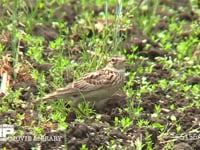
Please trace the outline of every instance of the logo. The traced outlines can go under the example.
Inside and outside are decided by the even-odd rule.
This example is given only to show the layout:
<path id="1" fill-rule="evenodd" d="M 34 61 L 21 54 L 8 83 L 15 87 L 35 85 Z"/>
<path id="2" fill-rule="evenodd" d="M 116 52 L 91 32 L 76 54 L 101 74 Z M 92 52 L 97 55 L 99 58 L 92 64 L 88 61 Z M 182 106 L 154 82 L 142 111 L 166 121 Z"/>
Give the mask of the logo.
<path id="1" fill-rule="evenodd" d="M 0 127 L 0 141 L 6 141 L 6 138 L 10 135 L 14 133 L 14 126 L 12 125 L 5 124 L 1 124 Z"/>
<path id="2" fill-rule="evenodd" d="M 55 142 L 60 141 L 62 140 L 62 136 L 36 136 L 38 137 L 29 135 L 20 136 L 14 135 L 15 131 L 14 133 L 14 125 L 2 124 L 0 124 L 0 141 L 18 141 L 16 142 L 25 141 L 27 142 L 32 141 L 39 141 L 43 142 L 47 141 L 51 141 Z M 13 136 L 10 136 L 11 135 Z"/>

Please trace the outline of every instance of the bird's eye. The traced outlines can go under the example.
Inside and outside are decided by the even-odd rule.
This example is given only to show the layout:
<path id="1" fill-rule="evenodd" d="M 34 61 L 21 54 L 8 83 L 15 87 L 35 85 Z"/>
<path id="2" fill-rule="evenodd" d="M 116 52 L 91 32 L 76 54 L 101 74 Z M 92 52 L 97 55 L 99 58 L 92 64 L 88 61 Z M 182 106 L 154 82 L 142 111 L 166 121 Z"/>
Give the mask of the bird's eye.
<path id="1" fill-rule="evenodd" d="M 110 60 L 113 62 L 115 62 L 115 59 L 113 58 Z"/>

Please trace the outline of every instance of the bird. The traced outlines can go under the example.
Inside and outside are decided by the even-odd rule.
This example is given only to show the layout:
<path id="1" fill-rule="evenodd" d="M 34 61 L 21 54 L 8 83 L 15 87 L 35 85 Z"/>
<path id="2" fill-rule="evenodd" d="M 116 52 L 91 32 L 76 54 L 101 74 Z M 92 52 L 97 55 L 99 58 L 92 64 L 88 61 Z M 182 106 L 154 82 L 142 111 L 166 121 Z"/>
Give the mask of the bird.
<path id="1" fill-rule="evenodd" d="M 69 84 L 65 87 L 57 89 L 57 90 L 52 93 L 46 95 L 45 97 L 41 98 L 41 100 L 57 99 L 59 98 L 68 99 L 72 101 L 72 107 L 78 108 L 78 104 L 84 101 L 88 101 L 91 107 L 92 105 L 95 109 L 100 110 L 104 107 L 107 100 L 123 87 L 125 80 L 125 68 L 126 60 L 124 56 L 113 56 L 108 59 L 107 65 L 103 68 L 94 72 L 88 73 L 84 75 L 78 79 Z"/>

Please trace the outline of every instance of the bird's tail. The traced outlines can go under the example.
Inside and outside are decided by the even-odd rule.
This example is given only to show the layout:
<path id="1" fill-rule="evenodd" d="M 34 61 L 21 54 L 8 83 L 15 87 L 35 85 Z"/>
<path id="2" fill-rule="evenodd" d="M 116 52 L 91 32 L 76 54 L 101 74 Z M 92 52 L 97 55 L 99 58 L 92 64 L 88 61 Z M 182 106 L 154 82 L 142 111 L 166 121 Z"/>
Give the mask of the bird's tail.
<path id="1" fill-rule="evenodd" d="M 38 103 L 44 100 L 46 101 L 47 100 L 60 98 L 64 98 L 66 94 L 64 91 L 62 91 L 58 90 L 54 92 L 46 95 L 45 97 L 37 99 L 37 100 L 32 103 Z"/>

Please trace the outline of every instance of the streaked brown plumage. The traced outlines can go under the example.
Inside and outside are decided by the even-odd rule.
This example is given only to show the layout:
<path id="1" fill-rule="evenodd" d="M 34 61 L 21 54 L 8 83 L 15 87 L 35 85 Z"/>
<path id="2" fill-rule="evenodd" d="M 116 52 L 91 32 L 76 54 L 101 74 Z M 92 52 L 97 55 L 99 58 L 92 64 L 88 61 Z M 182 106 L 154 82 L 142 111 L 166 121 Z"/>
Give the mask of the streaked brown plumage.
<path id="1" fill-rule="evenodd" d="M 86 74 L 79 79 L 69 84 L 65 87 L 57 90 L 56 91 L 45 96 L 42 100 L 45 100 L 57 98 L 63 98 L 68 99 L 73 101 L 73 106 L 76 107 L 81 102 L 85 100 L 90 102 L 96 109 L 101 109 L 103 106 L 106 100 L 112 96 L 119 89 L 123 86 L 125 78 L 125 58 L 120 56 L 116 56 L 110 58 L 106 67 L 95 72 L 90 73 Z"/>

